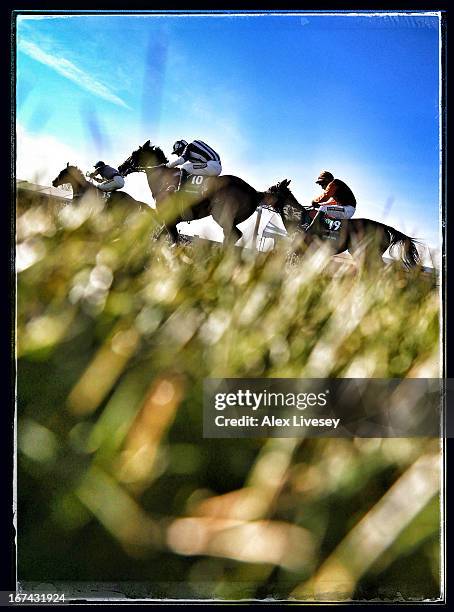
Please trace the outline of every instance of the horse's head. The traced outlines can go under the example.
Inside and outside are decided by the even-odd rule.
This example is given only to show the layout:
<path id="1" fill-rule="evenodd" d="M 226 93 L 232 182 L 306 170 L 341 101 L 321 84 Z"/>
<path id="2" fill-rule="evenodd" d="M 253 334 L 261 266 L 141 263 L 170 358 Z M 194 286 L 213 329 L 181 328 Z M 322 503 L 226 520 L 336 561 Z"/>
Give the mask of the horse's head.
<path id="1" fill-rule="evenodd" d="M 161 164 L 167 163 L 167 159 L 163 151 L 158 147 L 150 144 L 150 140 L 148 140 L 131 154 L 118 168 L 119 172 L 124 176 L 134 172 L 136 172 L 148 167 L 157 166 Z"/>
<path id="2" fill-rule="evenodd" d="M 272 186 L 264 193 L 264 197 L 262 203 L 274 209 L 280 214 L 284 205 L 290 200 L 295 200 L 295 199 L 288 186 L 291 181 L 286 179 Z"/>
<path id="3" fill-rule="evenodd" d="M 75 166 L 69 165 L 69 161 L 64 169 L 62 169 L 56 178 L 52 182 L 53 187 L 57 187 L 64 184 L 71 183 L 74 179 L 78 178 L 81 173 L 79 169 Z"/>

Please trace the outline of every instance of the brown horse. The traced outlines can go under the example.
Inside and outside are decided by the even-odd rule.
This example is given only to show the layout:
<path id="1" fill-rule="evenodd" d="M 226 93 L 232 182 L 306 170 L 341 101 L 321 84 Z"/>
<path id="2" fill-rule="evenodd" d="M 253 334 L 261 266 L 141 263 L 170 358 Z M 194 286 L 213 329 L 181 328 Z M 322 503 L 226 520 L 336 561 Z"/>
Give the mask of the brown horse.
<path id="1" fill-rule="evenodd" d="M 104 193 L 98 189 L 89 181 L 87 181 L 80 169 L 68 163 L 52 182 L 53 187 L 57 187 L 64 184 L 71 184 L 73 195 L 73 203 L 80 203 L 86 196 L 89 198 L 104 198 Z M 137 211 L 138 209 L 142 212 L 153 214 L 153 210 L 146 203 L 136 200 L 124 191 L 112 191 L 107 201 L 109 207 L 119 207 L 133 211 Z"/>
<path id="2" fill-rule="evenodd" d="M 169 192 L 168 188 L 178 186 L 180 170 L 170 169 L 165 166 L 168 160 L 163 152 L 159 147 L 151 145 L 149 140 L 131 154 L 129 158 L 119 166 L 119 172 L 124 176 L 134 172 L 144 171 L 159 214 L 160 214 L 174 243 L 178 242 L 179 236 L 176 226 L 181 222 L 210 216 L 222 227 L 224 234 L 224 244 L 230 241 L 236 242 L 242 237 L 242 233 L 236 226 L 246 220 L 254 213 L 261 201 L 263 193 L 258 192 L 239 177 L 224 175 L 216 177 L 192 177 L 190 186 L 191 190 L 185 188 L 176 193 Z M 201 179 L 203 186 L 197 188 L 197 179 Z"/>
<path id="3" fill-rule="evenodd" d="M 304 232 L 304 224 L 311 224 L 312 218 L 310 212 L 314 211 L 314 207 L 304 207 L 298 202 L 288 187 L 290 180 L 285 180 L 269 188 L 264 194 L 262 204 L 271 208 L 280 214 L 287 231 L 291 235 L 299 231 L 302 235 L 301 243 L 308 246 L 315 237 L 328 243 L 333 254 L 337 254 L 347 251 L 354 257 L 361 256 L 367 264 L 379 263 L 383 264 L 382 256 L 388 248 L 400 247 L 400 255 L 405 267 L 410 268 L 420 265 L 420 258 L 416 245 L 418 241 L 387 225 L 373 220 L 363 219 L 327 220 L 325 229 L 313 236 Z"/>

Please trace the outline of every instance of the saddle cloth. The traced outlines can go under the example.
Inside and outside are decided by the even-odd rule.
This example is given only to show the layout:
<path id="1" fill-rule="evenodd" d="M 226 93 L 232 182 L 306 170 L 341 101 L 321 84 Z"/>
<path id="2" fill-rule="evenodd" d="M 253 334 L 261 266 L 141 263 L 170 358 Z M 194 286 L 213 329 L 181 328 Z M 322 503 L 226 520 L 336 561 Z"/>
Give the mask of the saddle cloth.
<path id="1" fill-rule="evenodd" d="M 197 194 L 202 194 L 205 186 L 206 186 L 206 182 L 209 177 L 200 175 L 190 174 L 183 182 L 180 188 L 180 190 L 186 193 Z"/>
<path id="2" fill-rule="evenodd" d="M 188 208 L 184 207 L 182 201 L 181 216 L 182 220 L 189 222 L 195 219 L 192 208 L 206 198 L 204 191 L 207 184 L 207 179 L 214 178 L 205 176 L 189 174 L 180 186 L 180 193 L 185 193 L 193 200 L 194 204 Z"/>

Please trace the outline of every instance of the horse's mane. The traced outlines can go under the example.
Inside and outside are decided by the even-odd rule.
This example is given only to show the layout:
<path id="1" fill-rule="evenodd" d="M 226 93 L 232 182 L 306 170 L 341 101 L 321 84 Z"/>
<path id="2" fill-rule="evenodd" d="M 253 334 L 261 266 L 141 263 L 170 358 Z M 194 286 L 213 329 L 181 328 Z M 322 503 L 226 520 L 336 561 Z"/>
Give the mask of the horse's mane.
<path id="1" fill-rule="evenodd" d="M 79 176 L 81 178 L 85 180 L 86 180 L 84 174 L 80 168 L 76 166 L 72 165 L 71 165 L 66 168 L 67 172 L 68 171 L 71 169 L 74 173 L 75 171 Z"/>
<path id="2" fill-rule="evenodd" d="M 153 145 L 149 145 L 149 147 L 147 150 L 154 153 L 161 158 L 163 163 L 167 163 L 169 161 L 166 156 L 164 152 L 159 146 Z"/>
<path id="3" fill-rule="evenodd" d="M 301 208 L 304 206 L 300 204 L 288 186 L 288 184 L 282 184 L 286 181 L 281 181 L 269 188 L 269 192 L 273 193 L 280 196 L 280 198 L 287 198 L 285 203 L 289 203 L 294 206 Z M 290 200 L 290 202 L 287 201 Z"/>

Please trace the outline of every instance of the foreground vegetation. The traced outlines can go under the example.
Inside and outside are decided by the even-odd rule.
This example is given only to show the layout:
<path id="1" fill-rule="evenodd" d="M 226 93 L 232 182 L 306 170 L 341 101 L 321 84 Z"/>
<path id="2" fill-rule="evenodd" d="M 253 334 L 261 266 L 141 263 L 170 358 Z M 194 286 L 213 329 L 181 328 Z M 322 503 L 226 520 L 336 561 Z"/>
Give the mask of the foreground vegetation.
<path id="1" fill-rule="evenodd" d="M 408 274 L 392 265 L 372 275 L 346 266 L 334 268 L 324 251 L 314 251 L 295 261 L 282 250 L 266 253 L 201 244 L 172 248 L 164 239 L 152 240 L 154 221 L 141 215 L 40 205 L 22 207 L 19 201 L 17 226 L 18 486 L 18 572 L 21 583 L 123 583 L 116 589 L 126 595 L 175 598 L 416 599 L 437 598 L 440 593 L 439 441 L 431 439 L 265 439 L 215 440 L 202 438 L 202 383 L 208 377 L 437 377 L 439 373 L 439 302 L 434 280 L 418 271 Z"/>

